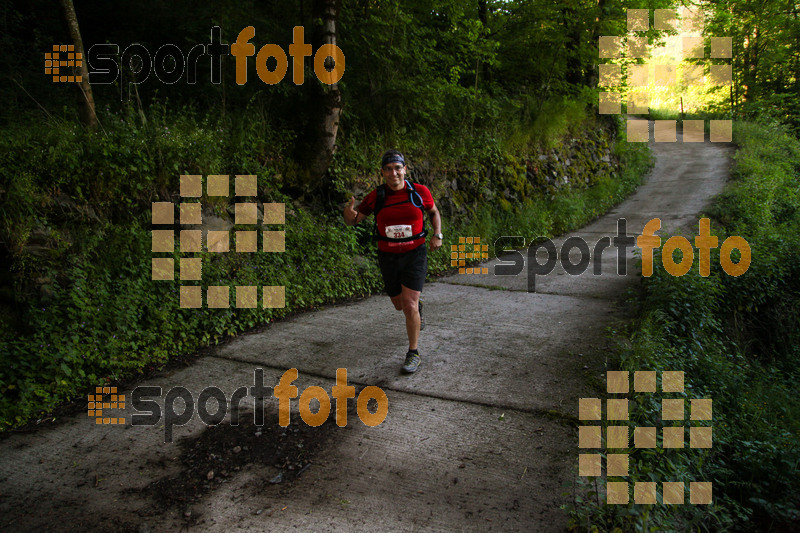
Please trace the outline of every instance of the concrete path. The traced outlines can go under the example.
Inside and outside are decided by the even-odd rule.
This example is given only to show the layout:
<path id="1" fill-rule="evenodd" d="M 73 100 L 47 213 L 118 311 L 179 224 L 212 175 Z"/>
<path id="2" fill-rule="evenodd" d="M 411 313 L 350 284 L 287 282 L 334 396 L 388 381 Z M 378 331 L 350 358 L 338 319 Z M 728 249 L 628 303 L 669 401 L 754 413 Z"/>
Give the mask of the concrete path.
<path id="1" fill-rule="evenodd" d="M 628 276 L 617 276 L 615 247 L 602 255 L 602 274 L 567 275 L 559 265 L 551 274 L 536 278 L 536 293 L 527 293 L 527 271 L 517 276 L 453 275 L 425 287 L 424 296 L 427 327 L 420 341 L 423 362 L 416 376 L 399 374 L 406 344 L 402 317 L 384 296 L 304 314 L 224 343 L 189 367 L 169 372 L 140 385 L 185 386 L 196 397 L 203 388 L 216 385 L 229 396 L 238 387 L 252 385 L 254 368 L 264 368 L 266 385 L 275 385 L 287 368 L 299 369 L 298 390 L 317 384 L 330 392 L 338 368 L 347 368 L 350 385 L 382 387 L 389 399 L 388 416 L 379 427 L 367 427 L 351 412 L 346 428 L 331 427 L 306 473 L 292 482 L 268 484 L 281 469 L 271 465 L 250 464 L 230 474 L 196 504 L 164 510 L 141 490 L 157 479 L 182 471 L 180 439 L 200 435 L 207 427 L 195 416 L 189 424 L 175 428 L 174 443 L 164 444 L 164 423 L 151 427 L 97 426 L 83 413 L 36 431 L 12 434 L 0 440 L 0 531 L 7 531 L 241 531 L 562 531 L 567 518 L 559 506 L 569 501 L 562 486 L 577 476 L 577 431 L 573 428 L 579 397 L 598 394 L 593 386 L 604 382 L 605 356 L 611 345 L 604 328 L 625 318 L 618 305 L 626 289 L 637 280 L 632 249 L 627 253 Z M 593 247 L 599 238 L 615 236 L 618 218 L 626 217 L 628 235 L 638 235 L 647 221 L 658 216 L 667 229 L 696 231 L 698 214 L 728 178 L 731 147 L 726 144 L 651 144 L 657 158 L 656 168 L 635 194 L 613 211 L 575 233 Z M 554 241 L 560 250 L 566 236 Z M 293 400 L 293 418 L 300 418 Z"/>

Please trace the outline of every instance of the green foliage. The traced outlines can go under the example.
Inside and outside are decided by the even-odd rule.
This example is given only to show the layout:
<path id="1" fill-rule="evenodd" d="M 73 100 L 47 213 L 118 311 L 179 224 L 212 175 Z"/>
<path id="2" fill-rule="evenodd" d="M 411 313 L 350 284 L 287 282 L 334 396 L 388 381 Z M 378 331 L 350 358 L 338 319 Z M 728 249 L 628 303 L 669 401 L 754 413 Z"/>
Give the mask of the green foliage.
<path id="1" fill-rule="evenodd" d="M 54 280 L 46 296 L 37 298 L 25 315 L 25 332 L 5 332 L 0 353 L 1 429 L 26 421 L 27 417 L 53 408 L 56 404 L 102 382 L 116 381 L 165 363 L 169 358 L 193 352 L 198 348 L 299 310 L 312 308 L 334 300 L 371 293 L 379 288 L 380 276 L 374 264 L 355 265 L 353 259 L 358 250 L 356 236 L 340 223 L 315 217 L 301 209 L 290 209 L 287 218 L 286 254 L 202 254 L 205 284 L 230 285 L 232 301 L 235 285 L 286 285 L 286 309 L 179 309 L 178 281 L 152 281 L 150 275 L 151 242 L 149 216 L 132 220 L 127 224 L 86 227 L 73 236 L 82 245 L 62 258 L 66 265 L 51 265 L 36 272 Z M 352 276 L 354 268 L 360 272 L 360 276 Z M 177 266 L 179 254 L 174 255 Z"/>
<path id="2" fill-rule="evenodd" d="M 567 135 L 575 133 L 587 120 L 587 108 L 588 102 L 562 97 L 553 97 L 540 104 L 534 97 L 529 95 L 522 100 L 521 105 L 512 107 L 504 122 L 515 126 L 506 130 L 508 137 L 508 145 L 518 147 L 522 151 L 528 149 L 532 146 L 543 146 L 547 148 L 555 148 Z M 513 114 L 522 114 L 522 121 L 512 119 Z"/>
<path id="3" fill-rule="evenodd" d="M 800 34 L 800 19 L 795 5 L 778 0 L 754 1 L 712 0 L 706 3 L 710 15 L 706 30 L 707 35 L 731 37 L 734 44 L 734 53 L 731 61 L 733 72 L 733 85 L 731 97 L 737 112 L 753 120 L 768 117 L 776 118 L 791 126 L 796 132 L 800 125 L 798 101 L 800 97 L 800 58 L 796 44 Z"/>
<path id="4" fill-rule="evenodd" d="M 654 276 L 645 278 L 640 300 L 642 315 L 630 337 L 630 348 L 621 351 L 611 367 L 632 372 L 640 370 L 683 370 L 685 374 L 685 398 L 711 398 L 713 402 L 713 446 L 710 450 L 631 449 L 629 480 L 677 481 L 712 481 L 714 503 L 710 506 L 610 506 L 587 500 L 571 509 L 573 529 L 581 531 L 587 522 L 603 530 L 636 531 L 688 530 L 713 531 L 743 531 L 790 530 L 800 519 L 800 479 L 795 475 L 800 461 L 800 402 L 795 391 L 800 372 L 800 312 L 800 285 L 798 281 L 799 200 L 796 193 L 800 160 L 800 143 L 779 126 L 735 123 L 734 134 L 738 146 L 733 180 L 714 205 L 712 231 L 721 244 L 731 233 L 747 239 L 753 254 L 749 270 L 738 278 L 727 275 L 720 265 L 718 248 L 711 251 L 711 276 L 701 277 L 697 259 L 691 271 L 682 277 L 672 277 L 662 267 L 659 253 L 654 254 Z M 661 426 L 658 394 L 636 394 L 634 398 L 630 426 Z M 584 484 L 581 494 L 591 489 Z"/>
<path id="5" fill-rule="evenodd" d="M 121 380 L 218 340 L 292 312 L 339 299 L 371 293 L 379 287 L 377 267 L 368 262 L 355 266 L 353 257 L 363 252 L 356 235 L 342 226 L 338 217 L 312 216 L 305 207 L 295 206 L 275 188 L 277 162 L 286 144 L 280 133 L 249 126 L 252 122 L 229 117 L 227 122 L 198 117 L 191 109 L 169 114 L 166 105 L 152 106 L 143 122 L 134 108 L 101 115 L 106 132 L 91 136 L 68 124 L 24 130 L 2 137 L 0 189 L 7 191 L 0 201 L 0 234 L 13 254 L 3 270 L 3 289 L 0 314 L 0 430 L 17 425 L 100 382 Z M 249 310 L 178 309 L 178 281 L 151 281 L 150 201 L 174 201 L 180 174 L 235 173 L 259 174 L 259 199 L 287 203 L 286 254 L 204 254 L 204 278 L 225 285 L 287 285 L 285 310 Z M 224 215 L 232 207 L 225 199 L 214 208 Z"/>
<path id="6" fill-rule="evenodd" d="M 338 208 L 325 203 L 322 208 L 300 204 L 281 192 L 285 157 L 292 141 L 291 133 L 269 130 L 255 105 L 247 119 L 230 116 L 213 120 L 188 108 L 173 111 L 165 104 L 156 104 L 144 113 L 129 105 L 120 112 L 100 114 L 106 131 L 91 136 L 64 122 L 3 137 L 1 188 L 8 192 L 0 202 L 3 241 L 10 243 L 12 270 L 5 272 L 5 286 L 14 289 L 0 299 L 0 429 L 15 427 L 102 382 L 115 382 L 163 365 L 166 361 L 293 312 L 381 290 L 370 223 L 353 229 L 343 226 Z M 244 173 L 258 174 L 260 201 L 287 203 L 286 252 L 281 254 L 202 254 L 204 285 L 282 285 L 287 288 L 286 309 L 179 309 L 178 302 L 179 281 L 151 281 L 150 202 L 176 200 L 179 174 Z M 454 203 L 449 204 L 441 186 L 451 182 L 431 175 L 440 171 L 428 168 L 426 176 L 445 214 L 446 250 L 459 235 L 480 235 L 491 245 L 500 235 L 547 236 L 579 226 L 616 203 L 633 189 L 649 163 L 646 147 L 618 142 L 602 172 L 615 168 L 611 161 L 621 159 L 623 175 L 599 178 L 589 186 L 579 179 L 574 186 L 544 193 L 523 156 L 502 151 L 502 141 L 496 139 L 461 162 L 454 153 L 429 161 L 419 157 L 418 172 L 433 164 L 459 178 L 459 190 L 451 190 Z M 358 177 L 374 166 L 375 142 L 353 135 L 344 145 L 331 170 L 331 184 L 338 195 L 360 182 L 368 190 L 378 181 Z M 430 272 L 433 276 L 451 269 L 448 252 L 431 253 Z M 213 201 L 214 212 L 226 218 L 232 209 L 228 198 Z M 585 147 L 601 155 L 609 140 L 600 134 Z M 496 197 L 497 187 L 507 188 L 514 204 Z"/>
<path id="7" fill-rule="evenodd" d="M 344 89 L 350 97 L 363 101 L 366 105 L 348 108 L 342 118 L 346 128 L 350 124 L 366 125 L 381 135 L 405 135 L 407 131 L 420 140 L 435 134 L 447 136 L 473 126 L 476 120 L 484 120 L 486 108 L 492 105 L 491 100 L 476 91 L 481 65 L 494 65 L 497 52 L 496 42 L 488 37 L 474 9 L 468 9 L 461 2 L 439 1 L 431 5 L 412 2 L 361 4 L 345 1 L 341 14 L 342 47 L 348 51 L 348 69 L 369 75 L 351 77 Z"/>

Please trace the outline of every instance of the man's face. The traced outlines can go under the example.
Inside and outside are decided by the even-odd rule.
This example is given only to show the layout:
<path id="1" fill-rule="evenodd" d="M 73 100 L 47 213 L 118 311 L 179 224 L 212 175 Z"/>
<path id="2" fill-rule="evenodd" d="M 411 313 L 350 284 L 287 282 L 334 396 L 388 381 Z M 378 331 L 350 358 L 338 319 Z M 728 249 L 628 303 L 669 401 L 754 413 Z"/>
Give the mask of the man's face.
<path id="1" fill-rule="evenodd" d="M 381 169 L 385 183 L 391 190 L 398 190 L 403 189 L 406 172 L 406 166 L 396 162 L 395 162 L 385 164 Z"/>

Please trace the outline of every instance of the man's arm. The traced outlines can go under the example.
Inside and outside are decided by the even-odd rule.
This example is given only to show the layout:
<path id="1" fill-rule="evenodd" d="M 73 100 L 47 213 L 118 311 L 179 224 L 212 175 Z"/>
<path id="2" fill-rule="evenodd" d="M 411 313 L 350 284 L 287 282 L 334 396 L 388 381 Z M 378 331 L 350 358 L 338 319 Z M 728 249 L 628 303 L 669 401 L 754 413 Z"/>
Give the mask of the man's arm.
<path id="1" fill-rule="evenodd" d="M 366 217 L 366 216 L 359 212 L 354 208 L 355 198 L 352 196 L 349 205 L 345 206 L 343 212 L 343 216 L 345 223 L 352 226 L 357 224 Z"/>
<path id="2" fill-rule="evenodd" d="M 442 240 L 436 237 L 435 235 L 442 233 L 441 224 L 441 217 L 437 207 L 434 205 L 431 209 L 427 211 L 433 230 L 434 237 L 432 237 L 429 246 L 432 251 L 437 249 L 442 246 Z"/>

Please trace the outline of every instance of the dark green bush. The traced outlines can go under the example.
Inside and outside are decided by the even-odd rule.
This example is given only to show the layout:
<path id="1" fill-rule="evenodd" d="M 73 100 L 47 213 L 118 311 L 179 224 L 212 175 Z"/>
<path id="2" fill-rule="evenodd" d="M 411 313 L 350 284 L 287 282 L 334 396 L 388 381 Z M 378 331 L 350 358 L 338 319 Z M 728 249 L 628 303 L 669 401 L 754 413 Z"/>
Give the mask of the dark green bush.
<path id="1" fill-rule="evenodd" d="M 734 135 L 739 147 L 735 157 L 734 179 L 713 206 L 712 234 L 718 235 L 720 245 L 729 234 L 746 238 L 752 250 L 752 262 L 747 272 L 739 277 L 728 276 L 719 265 L 719 249 L 712 250 L 710 277 L 700 277 L 697 259 L 691 271 L 682 277 L 672 277 L 662 267 L 659 253 L 654 255 L 655 275 L 644 279 L 641 299 L 642 315 L 631 334 L 631 348 L 620 353 L 615 367 L 624 370 L 684 370 L 686 398 L 711 398 L 713 402 L 713 447 L 708 450 L 631 450 L 630 480 L 677 481 L 712 481 L 714 503 L 710 506 L 618 506 L 594 505 L 592 500 L 571 510 L 575 530 L 590 522 L 601 530 L 632 531 L 670 530 L 733 531 L 790 531 L 800 520 L 800 478 L 796 475 L 800 459 L 800 399 L 796 394 L 800 368 L 800 336 L 800 286 L 798 269 L 800 232 L 797 186 L 800 167 L 800 143 L 780 127 L 735 122 Z M 636 396 L 630 426 L 661 426 L 658 395 L 642 394 Z"/>

